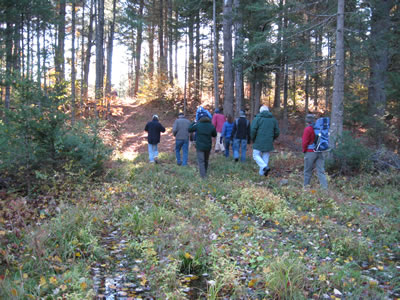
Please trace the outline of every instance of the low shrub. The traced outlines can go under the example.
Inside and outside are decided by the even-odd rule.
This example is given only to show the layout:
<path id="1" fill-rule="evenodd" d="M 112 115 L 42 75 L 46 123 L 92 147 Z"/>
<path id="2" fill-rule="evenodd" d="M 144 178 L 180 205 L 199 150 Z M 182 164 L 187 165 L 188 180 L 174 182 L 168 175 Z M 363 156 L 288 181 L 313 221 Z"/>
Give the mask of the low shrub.
<path id="1" fill-rule="evenodd" d="M 371 151 L 366 147 L 357 139 L 352 136 L 348 131 L 344 131 L 342 136 L 336 148 L 332 150 L 332 155 L 327 161 L 327 170 L 331 172 L 334 171 L 338 171 L 343 174 L 352 174 L 357 173 L 364 170 L 365 171 L 369 170 L 371 167 L 369 160 L 371 153 Z"/>

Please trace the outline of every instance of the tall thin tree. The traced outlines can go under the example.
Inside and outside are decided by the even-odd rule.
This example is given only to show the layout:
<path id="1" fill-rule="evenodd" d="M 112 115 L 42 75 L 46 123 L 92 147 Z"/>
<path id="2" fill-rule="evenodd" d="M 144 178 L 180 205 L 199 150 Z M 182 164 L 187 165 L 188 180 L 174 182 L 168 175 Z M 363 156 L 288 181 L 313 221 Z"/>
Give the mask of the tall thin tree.
<path id="1" fill-rule="evenodd" d="M 233 76 L 232 57 L 232 24 L 233 20 L 232 11 L 232 0 L 224 0 L 223 15 L 224 18 L 223 25 L 224 55 L 224 113 L 227 115 L 233 115 L 234 84 Z"/>
<path id="2" fill-rule="evenodd" d="M 344 60 L 345 56 L 344 47 L 344 20 L 345 4 L 345 0 L 338 0 L 337 20 L 336 37 L 336 61 L 334 79 L 333 97 L 332 106 L 331 118 L 330 135 L 330 139 L 331 147 L 335 149 L 335 144 L 342 135 L 343 129 L 343 109 L 344 87 L 344 77 L 345 69 Z"/>

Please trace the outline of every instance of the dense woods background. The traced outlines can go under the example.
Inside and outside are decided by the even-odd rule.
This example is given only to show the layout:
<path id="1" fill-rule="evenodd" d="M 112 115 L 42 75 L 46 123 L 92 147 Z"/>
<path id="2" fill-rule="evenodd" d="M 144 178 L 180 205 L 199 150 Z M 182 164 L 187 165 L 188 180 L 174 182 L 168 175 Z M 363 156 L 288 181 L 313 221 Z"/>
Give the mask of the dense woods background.
<path id="1" fill-rule="evenodd" d="M 398 149 L 400 127 L 399 88 L 400 84 L 399 61 L 399 5 L 395 0 L 307 1 L 253 1 L 249 3 L 240 0 L 208 1 L 168 0 L 108 1 L 100 0 L 62 1 L 35 0 L 31 1 L 1 1 L 0 62 L 3 163 L 1 169 L 10 173 L 22 170 L 28 173 L 46 162 L 53 165 L 70 160 L 84 162 L 87 154 L 76 155 L 73 150 L 81 143 L 92 149 L 91 165 L 98 166 L 106 159 L 106 151 L 97 139 L 99 119 L 107 119 L 115 95 L 171 102 L 176 110 L 192 111 L 197 105 L 207 103 L 209 108 L 223 107 L 225 114 L 238 115 L 239 109 L 246 109 L 251 117 L 256 114 L 261 103 L 269 105 L 280 120 L 283 133 L 290 131 L 289 120 L 297 111 L 330 115 L 332 119 L 331 134 L 333 148 L 343 134 L 343 127 L 369 133 L 368 146 L 385 144 L 392 149 Z M 128 75 L 112 64 L 116 57 L 128 68 Z M 84 139 L 80 134 L 79 126 L 87 128 Z M 96 125 L 88 128 L 89 120 L 94 120 Z"/>
<path id="2" fill-rule="evenodd" d="M 106 299 L 132 299 L 141 296 L 150 299 L 400 299 L 399 268 L 400 126 L 400 4 L 395 0 L 29 0 L 0 0 L 0 299 Z M 240 164 L 212 153 L 208 180 L 199 180 L 193 151 L 190 150 L 189 167 L 178 167 L 173 154 L 174 138 L 169 130 L 179 110 L 190 118 L 199 104 L 211 109 L 222 108 L 225 115 L 238 115 L 243 108 L 251 120 L 262 104 L 269 106 L 279 122 L 281 133 L 271 157 L 271 171 L 268 177 L 259 177 L 252 159 Z M 331 117 L 331 147 L 326 164 L 330 190 L 302 189 L 303 156 L 299 149 L 306 113 Z M 158 113 L 167 130 L 160 144 L 160 164 L 150 166 L 145 155 L 147 141 L 143 128 L 153 113 Z"/>

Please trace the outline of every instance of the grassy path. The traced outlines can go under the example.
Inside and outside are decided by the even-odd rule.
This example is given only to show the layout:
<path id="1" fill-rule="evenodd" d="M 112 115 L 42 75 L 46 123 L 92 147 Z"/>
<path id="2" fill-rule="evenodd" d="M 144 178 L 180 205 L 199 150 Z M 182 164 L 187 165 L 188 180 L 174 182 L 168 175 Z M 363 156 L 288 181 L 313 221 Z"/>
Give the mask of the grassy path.
<path id="1" fill-rule="evenodd" d="M 258 176 L 254 162 L 236 163 L 221 156 L 211 155 L 209 179 L 200 180 L 192 150 L 188 167 L 177 167 L 171 148 L 161 149 L 160 165 L 148 165 L 144 146 L 146 141 L 142 131 L 147 118 L 135 116 L 136 104 L 131 103 L 121 115 L 121 132 L 125 135 L 119 148 L 121 152 L 103 178 L 98 181 L 66 182 L 50 191 L 48 198 L 38 200 L 32 211 L 28 211 L 22 199 L 7 199 L 14 207 L 8 211 L 14 221 L 0 220 L 0 299 L 252 299 L 400 299 L 400 270 L 399 173 L 388 173 L 330 178 L 330 192 L 322 192 L 317 189 L 302 190 L 302 156 L 281 151 L 271 156 L 272 171 L 268 178 Z M 166 125 L 172 123 L 173 117 L 165 112 Z"/>

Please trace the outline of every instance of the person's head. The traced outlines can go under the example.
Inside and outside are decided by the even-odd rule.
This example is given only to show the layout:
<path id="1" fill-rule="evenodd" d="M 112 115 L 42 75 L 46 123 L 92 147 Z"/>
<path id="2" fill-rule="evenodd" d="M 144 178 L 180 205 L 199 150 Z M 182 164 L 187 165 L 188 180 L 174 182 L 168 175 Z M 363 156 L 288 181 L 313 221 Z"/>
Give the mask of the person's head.
<path id="1" fill-rule="evenodd" d="M 183 118 L 184 117 L 184 113 L 183 112 L 179 112 L 178 115 L 179 118 Z"/>
<path id="2" fill-rule="evenodd" d="M 231 114 L 228 114 L 227 119 L 228 123 L 231 123 L 229 124 L 233 123 L 234 120 Z"/>
<path id="3" fill-rule="evenodd" d="M 216 108 L 215 111 L 215 113 L 220 113 L 221 112 L 219 108 Z"/>
<path id="4" fill-rule="evenodd" d="M 154 114 L 152 118 L 152 120 L 159 120 L 159 118 L 157 114 Z"/>
<path id="5" fill-rule="evenodd" d="M 267 106 L 263 105 L 260 107 L 260 111 L 259 109 L 260 113 L 261 113 L 265 111 L 269 111 L 269 108 Z"/>
<path id="6" fill-rule="evenodd" d="M 245 111 L 244 110 L 240 110 L 239 115 L 241 117 L 246 117 Z"/>
<path id="7" fill-rule="evenodd" d="M 315 115 L 313 114 L 307 114 L 305 119 L 307 124 L 311 124 L 315 122 Z"/>

